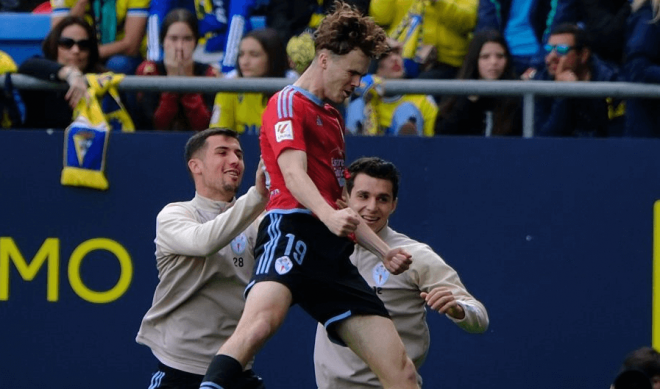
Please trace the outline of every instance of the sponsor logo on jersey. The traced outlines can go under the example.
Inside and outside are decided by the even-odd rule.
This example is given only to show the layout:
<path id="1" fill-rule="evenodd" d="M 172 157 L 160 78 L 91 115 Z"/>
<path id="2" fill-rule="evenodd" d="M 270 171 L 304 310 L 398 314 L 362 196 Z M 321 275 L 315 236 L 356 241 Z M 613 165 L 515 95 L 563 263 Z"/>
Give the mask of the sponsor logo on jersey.
<path id="1" fill-rule="evenodd" d="M 294 138 L 293 133 L 292 124 L 291 120 L 287 120 L 283 121 L 275 123 L 275 133 L 277 142 L 281 142 L 287 140 L 293 140 Z"/>
<path id="2" fill-rule="evenodd" d="M 245 250 L 247 246 L 247 239 L 244 233 L 242 233 L 239 235 L 231 241 L 230 245 L 234 253 L 238 255 L 242 254 Z"/>
<path id="3" fill-rule="evenodd" d="M 390 274 L 389 272 L 385 267 L 383 263 L 379 263 L 373 268 L 372 272 L 372 276 L 376 285 L 379 286 L 383 286 L 386 282 L 388 279 Z"/>
<path id="4" fill-rule="evenodd" d="M 293 266 L 292 262 L 288 256 L 283 256 L 278 258 L 277 258 L 275 262 L 275 269 L 278 274 L 282 275 L 287 273 L 291 270 Z"/>
<path id="5" fill-rule="evenodd" d="M 345 183 L 344 173 L 345 167 L 345 162 L 343 158 L 332 158 L 331 162 L 333 167 L 336 178 L 340 187 L 344 187 Z"/>

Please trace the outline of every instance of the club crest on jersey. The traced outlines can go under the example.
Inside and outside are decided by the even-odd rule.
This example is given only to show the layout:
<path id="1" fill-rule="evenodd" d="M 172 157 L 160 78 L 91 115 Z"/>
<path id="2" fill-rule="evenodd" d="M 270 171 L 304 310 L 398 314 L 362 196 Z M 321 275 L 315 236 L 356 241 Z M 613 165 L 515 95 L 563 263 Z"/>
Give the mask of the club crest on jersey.
<path id="1" fill-rule="evenodd" d="M 230 245 L 232 249 L 235 254 L 240 255 L 244 252 L 247 246 L 247 239 L 244 233 L 242 233 L 239 235 L 231 241 Z"/>
<path id="2" fill-rule="evenodd" d="M 323 124 L 321 119 L 320 116 L 319 117 L 317 114 L 316 123 L 318 126 L 322 126 Z"/>
<path id="3" fill-rule="evenodd" d="M 275 124 L 275 133 L 277 142 L 281 142 L 287 140 L 294 140 L 293 133 L 292 124 L 291 120 L 286 120 L 284 121 L 280 121 Z"/>
<path id="4" fill-rule="evenodd" d="M 379 286 L 383 286 L 386 282 L 388 279 L 390 274 L 389 272 L 382 263 L 378 263 L 373 269 L 372 272 L 372 276 L 376 285 Z"/>
<path id="5" fill-rule="evenodd" d="M 278 258 L 277 258 L 275 262 L 275 269 L 278 274 L 282 275 L 287 273 L 291 270 L 293 266 L 292 262 L 288 256 L 283 256 Z"/>

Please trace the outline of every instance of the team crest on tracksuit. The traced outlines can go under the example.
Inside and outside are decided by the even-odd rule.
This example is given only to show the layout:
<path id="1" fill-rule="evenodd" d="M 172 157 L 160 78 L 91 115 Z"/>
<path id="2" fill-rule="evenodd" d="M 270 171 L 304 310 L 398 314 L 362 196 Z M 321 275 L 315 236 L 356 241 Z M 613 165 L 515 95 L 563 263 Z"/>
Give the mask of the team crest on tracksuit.
<path id="1" fill-rule="evenodd" d="M 230 244 L 232 249 L 235 254 L 240 255 L 244 252 L 247 246 L 247 239 L 244 233 L 242 233 L 232 240 Z"/>
<path id="2" fill-rule="evenodd" d="M 373 268 L 372 272 L 372 276 L 376 285 L 380 287 L 383 286 L 389 277 L 390 273 L 389 272 L 385 267 L 383 263 L 379 263 Z"/>

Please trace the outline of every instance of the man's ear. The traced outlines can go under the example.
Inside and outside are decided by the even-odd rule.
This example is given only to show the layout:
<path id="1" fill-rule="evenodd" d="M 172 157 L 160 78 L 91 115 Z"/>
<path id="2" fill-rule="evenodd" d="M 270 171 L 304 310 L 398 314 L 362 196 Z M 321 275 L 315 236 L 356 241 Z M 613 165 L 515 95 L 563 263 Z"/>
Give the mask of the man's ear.
<path id="1" fill-rule="evenodd" d="M 196 158 L 191 158 L 188 162 L 188 167 L 193 174 L 200 174 L 201 172 L 201 165 L 200 167 L 201 160 L 200 160 Z"/>
<path id="2" fill-rule="evenodd" d="M 398 202 L 398 198 L 393 200 L 393 207 L 391 213 L 390 211 L 390 215 L 394 213 L 397 207 Z"/>
<path id="3" fill-rule="evenodd" d="M 321 68 L 325 70 L 327 68 L 329 59 L 329 56 L 326 50 L 320 52 L 318 58 L 319 64 L 321 67 Z"/>
<path id="4" fill-rule="evenodd" d="M 588 63 L 591 53 L 590 49 L 586 47 L 585 47 L 581 50 L 580 59 L 581 63 L 584 65 L 586 65 Z"/>

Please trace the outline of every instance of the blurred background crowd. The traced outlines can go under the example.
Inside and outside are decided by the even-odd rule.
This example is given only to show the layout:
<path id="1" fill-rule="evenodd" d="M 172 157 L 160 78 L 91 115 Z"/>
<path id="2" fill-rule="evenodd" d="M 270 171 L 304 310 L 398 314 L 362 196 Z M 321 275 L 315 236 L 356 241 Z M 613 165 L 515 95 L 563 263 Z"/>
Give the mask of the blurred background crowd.
<path id="1" fill-rule="evenodd" d="M 354 94 L 339 109 L 345 115 L 347 131 L 356 135 L 420 135 L 522 136 L 522 98 L 516 97 L 425 95 L 386 95 L 387 79 L 535 80 L 553 82 L 609 82 L 660 83 L 660 0 L 356 0 L 348 1 L 385 28 L 389 36 L 390 52 L 373 63 Z M 313 31 L 335 0 L 49 0 L 0 0 L 0 12 L 50 13 L 52 26 L 42 45 L 43 53 L 16 64 L 6 53 L 0 53 L 0 72 L 15 72 L 70 85 L 66 91 L 17 91 L 2 94 L 2 128 L 64 128 L 71 124 L 73 110 L 87 89 L 85 74 L 107 72 L 145 76 L 214 77 L 237 78 L 269 77 L 288 78 L 293 82 L 314 59 Z M 241 133 L 258 134 L 261 124 L 261 116 L 270 95 L 261 93 L 161 93 L 146 91 L 120 94 L 123 105 L 138 130 L 198 131 L 213 125 L 232 128 Z M 575 98 L 536 97 L 535 108 L 535 136 L 588 137 L 660 137 L 660 99 Z"/>

